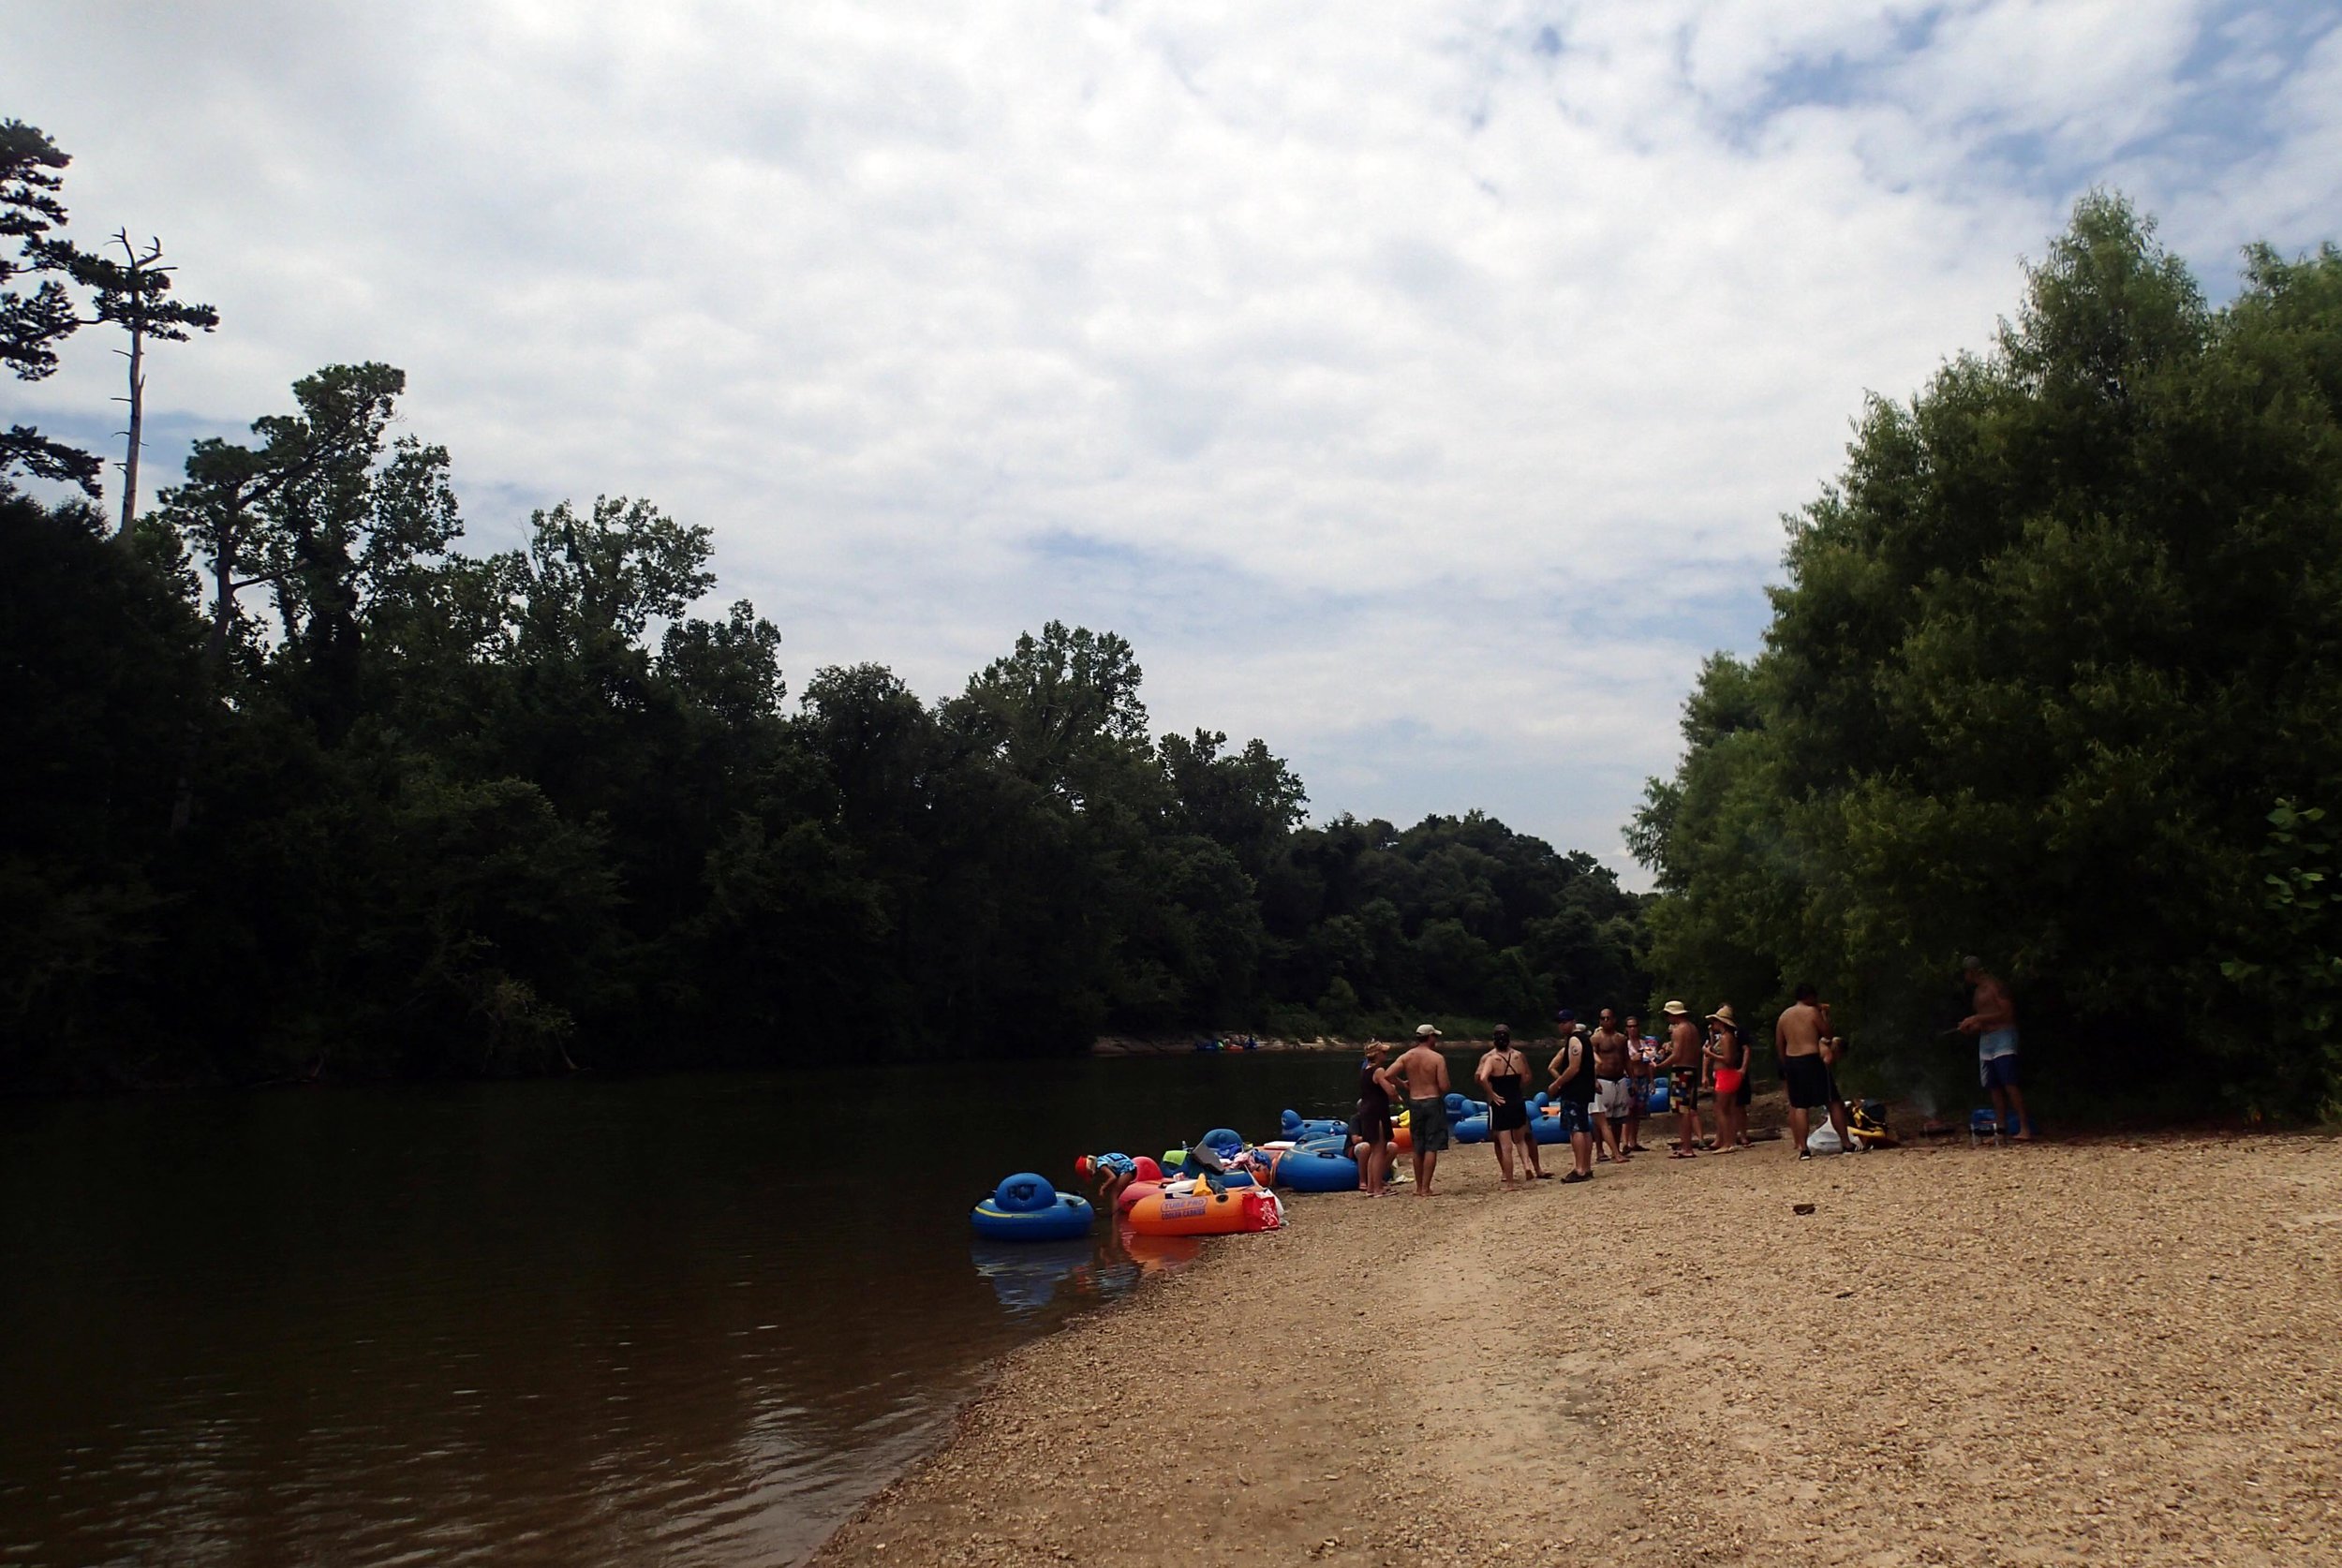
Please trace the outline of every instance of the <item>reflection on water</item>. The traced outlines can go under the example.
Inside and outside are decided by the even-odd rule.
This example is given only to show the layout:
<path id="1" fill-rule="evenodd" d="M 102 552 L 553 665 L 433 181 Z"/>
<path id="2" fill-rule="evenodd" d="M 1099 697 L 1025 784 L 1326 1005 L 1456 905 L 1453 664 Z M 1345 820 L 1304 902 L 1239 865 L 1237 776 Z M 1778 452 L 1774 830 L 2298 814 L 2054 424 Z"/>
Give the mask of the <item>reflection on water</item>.
<path id="1" fill-rule="evenodd" d="M 1281 1108 L 1341 1112 L 1353 1081 L 1347 1058 L 1261 1054 L 839 1073 L 832 1084 L 762 1076 L 269 1093 L 0 1106 L 0 1563 L 348 1563 L 508 1561 L 731 1564 L 791 1560 L 934 1439 L 989 1359 L 1206 1245 L 1119 1235 L 1102 1219 L 1090 1241 L 1027 1246 L 971 1242 L 969 1206 L 1012 1169 L 1066 1176 L 1075 1153 L 1109 1146 L 1153 1150 L 1224 1123 L 1267 1135 Z"/>

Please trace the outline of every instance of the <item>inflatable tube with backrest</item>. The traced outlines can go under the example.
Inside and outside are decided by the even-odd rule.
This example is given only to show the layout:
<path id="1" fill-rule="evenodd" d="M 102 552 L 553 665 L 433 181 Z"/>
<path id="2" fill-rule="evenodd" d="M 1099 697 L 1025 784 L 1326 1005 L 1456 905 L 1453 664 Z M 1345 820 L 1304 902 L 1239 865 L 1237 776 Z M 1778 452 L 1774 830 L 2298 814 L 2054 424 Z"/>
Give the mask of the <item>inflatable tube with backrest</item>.
<path id="1" fill-rule="evenodd" d="M 1088 1235 L 1093 1212 L 1088 1200 L 1075 1194 L 1058 1194 L 1043 1177 L 1022 1174 L 1004 1179 L 993 1196 L 975 1205 L 971 1220 L 977 1234 L 993 1240 L 1020 1241 L 1061 1240 Z M 1035 1206 L 1034 1183 L 1045 1197 Z"/>

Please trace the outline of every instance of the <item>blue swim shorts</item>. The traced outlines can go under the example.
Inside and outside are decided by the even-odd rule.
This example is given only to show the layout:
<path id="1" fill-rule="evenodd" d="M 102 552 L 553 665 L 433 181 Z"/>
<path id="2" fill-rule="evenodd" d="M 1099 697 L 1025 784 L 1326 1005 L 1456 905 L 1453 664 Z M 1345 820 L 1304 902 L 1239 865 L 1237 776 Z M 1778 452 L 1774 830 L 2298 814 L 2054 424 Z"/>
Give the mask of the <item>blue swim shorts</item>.
<path id="1" fill-rule="evenodd" d="M 1984 1058 L 1980 1063 L 1980 1078 L 1982 1086 L 1988 1090 L 1996 1087 L 2013 1087 L 2018 1086 L 2018 1057 L 2011 1053 Z"/>

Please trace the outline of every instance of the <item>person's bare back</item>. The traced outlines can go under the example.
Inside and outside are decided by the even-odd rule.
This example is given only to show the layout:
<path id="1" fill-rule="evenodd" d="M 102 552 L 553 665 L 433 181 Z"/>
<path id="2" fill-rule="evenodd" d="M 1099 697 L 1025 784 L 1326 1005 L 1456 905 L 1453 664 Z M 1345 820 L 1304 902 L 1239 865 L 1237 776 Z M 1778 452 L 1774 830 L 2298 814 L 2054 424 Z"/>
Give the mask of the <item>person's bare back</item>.
<path id="1" fill-rule="evenodd" d="M 1783 1058 L 1816 1056 L 1820 1053 L 1822 1040 L 1828 1031 L 1828 1020 L 1820 1005 L 1815 1002 L 1800 1000 L 1780 1014 L 1776 1028 L 1776 1043 Z"/>
<path id="2" fill-rule="evenodd" d="M 1701 1029 L 1687 1017 L 1678 1017 L 1669 1025 L 1669 1053 L 1660 1065 L 1667 1072 L 1697 1072 L 1702 1064 L 1704 1043 Z"/>
<path id="3" fill-rule="evenodd" d="M 1404 1080 L 1406 1099 L 1419 1101 L 1444 1097 L 1450 1089 L 1447 1063 L 1445 1055 L 1431 1045 L 1418 1043 L 1404 1053 L 1389 1071 L 1391 1077 Z"/>

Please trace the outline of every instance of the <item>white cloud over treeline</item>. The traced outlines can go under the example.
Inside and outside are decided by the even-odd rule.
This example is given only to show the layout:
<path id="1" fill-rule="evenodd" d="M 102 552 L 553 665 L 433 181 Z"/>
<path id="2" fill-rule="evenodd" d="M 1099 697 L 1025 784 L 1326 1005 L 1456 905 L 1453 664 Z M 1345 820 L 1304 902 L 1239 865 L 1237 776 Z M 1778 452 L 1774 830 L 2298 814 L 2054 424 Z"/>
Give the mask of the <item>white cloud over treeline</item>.
<path id="1" fill-rule="evenodd" d="M 452 448 L 475 537 L 506 540 L 533 502 L 625 492 L 717 529 L 724 596 L 748 595 L 785 630 L 791 668 L 877 659 L 935 695 L 1048 616 L 1120 629 L 1138 644 L 1158 724 L 1258 733 L 1300 767 L 1319 810 L 1410 817 L 1474 806 L 1623 865 L 1618 830 L 1646 775 L 1672 764 L 1679 700 L 1709 648 L 1753 645 L 1787 511 L 1832 474 L 1865 391 L 1904 395 L 1949 354 L 1982 344 L 2076 194 L 2111 183 L 2149 207 L 2217 289 L 2247 239 L 2298 249 L 2342 229 L 2342 40 L 2327 9 L 2131 0 L 1970 0 L 1944 5 L 1727 4 L 615 4 L 465 2 L 389 7 L 36 5 L 0 7 L 0 111 L 47 127 L 69 152 L 77 232 L 156 232 L 226 322 L 217 339 L 159 354 L 152 392 L 170 429 L 240 428 L 319 362 L 384 358 L 410 372 L 409 425 Z M 103 426 L 115 364 L 89 342 L 54 381 L 5 392 L 12 407 Z"/>

